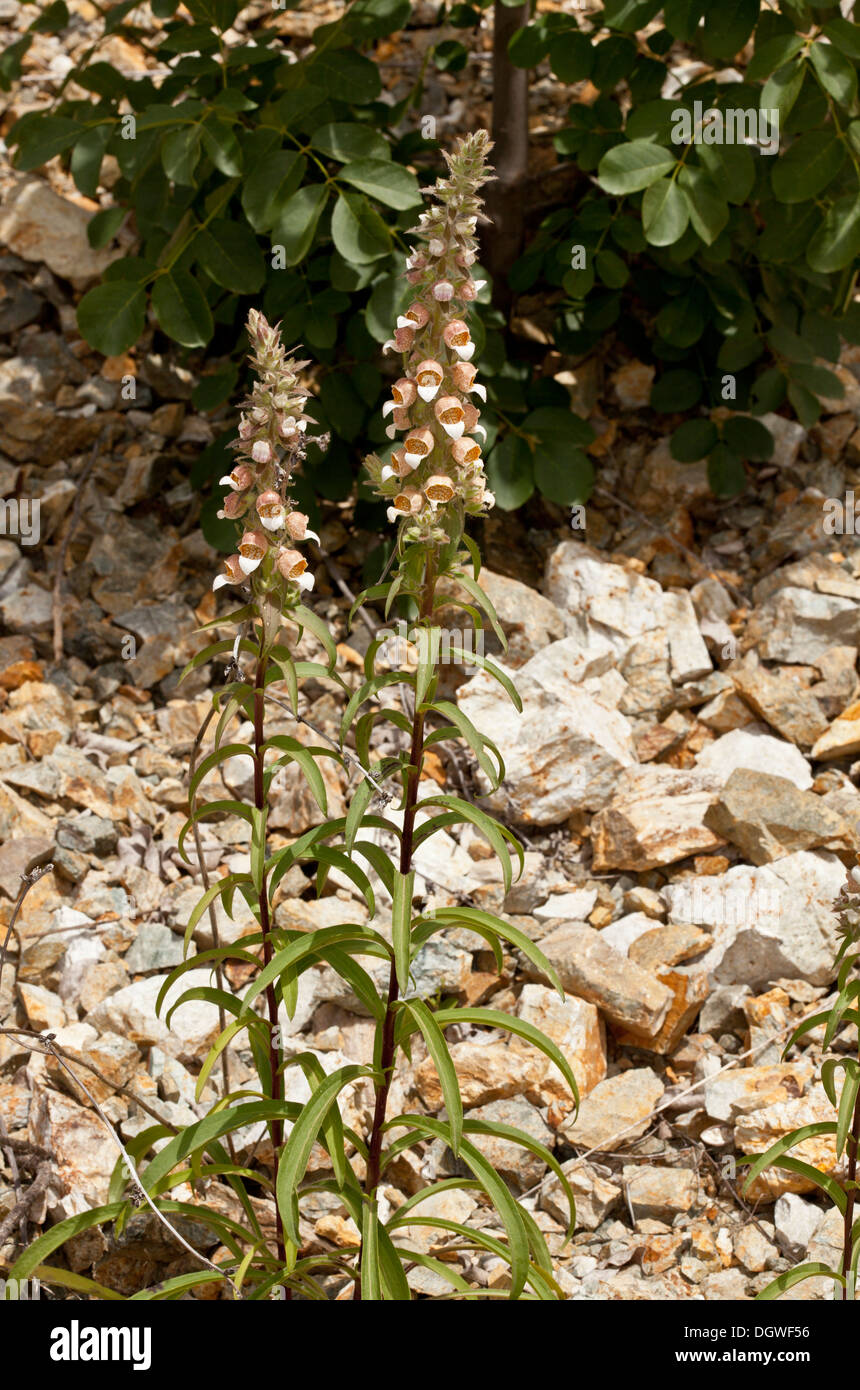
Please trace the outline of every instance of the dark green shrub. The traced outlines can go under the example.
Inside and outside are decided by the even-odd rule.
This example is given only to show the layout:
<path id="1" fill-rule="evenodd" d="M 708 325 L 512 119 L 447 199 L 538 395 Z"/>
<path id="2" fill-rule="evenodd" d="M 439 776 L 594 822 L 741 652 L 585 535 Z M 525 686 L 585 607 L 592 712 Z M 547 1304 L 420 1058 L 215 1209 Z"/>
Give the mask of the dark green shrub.
<path id="1" fill-rule="evenodd" d="M 840 397 L 844 388 L 824 363 L 838 361 L 841 337 L 859 341 L 860 317 L 853 299 L 860 246 L 860 111 L 857 100 L 860 28 L 841 16 L 838 4 L 809 6 L 797 0 L 780 0 L 778 11 L 748 0 L 724 6 L 689 0 L 608 0 L 601 11 L 583 16 L 543 14 L 515 35 L 509 50 L 512 63 L 530 68 L 548 58 L 552 73 L 564 84 L 589 80 L 599 93 L 591 104 L 574 99 L 565 126 L 555 137 L 556 151 L 586 175 L 574 204 L 549 214 L 511 273 L 514 289 L 556 293 L 555 345 L 565 353 L 587 353 L 612 329 L 636 354 L 659 364 L 650 405 L 661 414 L 696 410 L 699 416 L 673 435 L 673 453 L 682 462 L 708 456 L 712 487 L 726 495 L 744 486 L 743 461 L 767 458 L 773 447 L 763 426 L 747 417 L 787 407 L 808 427 L 820 414 L 819 396 Z M 681 42 L 694 67 L 677 73 L 677 95 L 663 96 Z M 745 413 L 719 429 L 702 415 L 718 406 Z M 760 112 L 778 112 L 778 130 L 761 122 Z M 736 137 L 755 133 L 771 153 Z M 730 66 L 741 80 L 717 81 Z"/>

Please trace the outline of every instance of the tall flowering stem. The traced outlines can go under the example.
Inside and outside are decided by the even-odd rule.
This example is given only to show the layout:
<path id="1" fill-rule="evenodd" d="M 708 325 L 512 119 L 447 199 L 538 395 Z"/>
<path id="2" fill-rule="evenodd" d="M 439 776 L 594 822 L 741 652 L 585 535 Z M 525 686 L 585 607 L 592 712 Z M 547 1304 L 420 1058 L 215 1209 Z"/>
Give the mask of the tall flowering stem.
<path id="1" fill-rule="evenodd" d="M 241 627 L 233 646 L 228 674 L 234 678 L 224 693 L 228 701 L 218 732 L 226 725 L 226 716 L 239 707 L 249 714 L 253 725 L 254 815 L 252 819 L 253 904 L 259 921 L 264 968 L 271 966 L 275 950 L 270 891 L 270 868 L 266 859 L 268 788 L 265 700 L 270 677 L 282 674 L 288 654 L 276 644 L 285 617 L 293 616 L 300 623 L 313 617 L 301 604 L 302 595 L 314 586 L 301 545 L 317 535 L 308 526 L 309 517 L 296 508 L 290 494 L 291 481 L 306 452 L 307 396 L 300 383 L 300 372 L 310 364 L 287 355 L 277 327 L 269 325 L 262 313 L 252 309 L 246 322 L 255 382 L 241 412 L 238 436 L 231 446 L 237 457 L 232 471 L 219 481 L 229 489 L 218 517 L 236 522 L 238 544 L 212 585 L 215 590 L 228 586 L 244 589 L 248 602 L 230 618 Z M 265 1069 L 269 1095 L 277 1107 L 283 1100 L 283 1066 L 279 1022 L 279 992 L 274 978 L 264 986 L 268 1022 Z M 275 1183 L 284 1140 L 284 1119 L 276 1113 L 269 1122 Z M 287 1257 L 282 1215 L 276 1210 L 278 1257 L 283 1264 Z M 247 652 L 253 660 L 253 680 L 246 680 L 240 658 Z"/>
<path id="2" fill-rule="evenodd" d="M 367 592 L 386 601 L 386 613 L 395 598 L 410 601 L 415 615 L 408 633 L 418 652 L 417 670 L 409 675 L 415 702 L 408 721 L 409 745 L 401 765 L 400 845 L 397 866 L 392 872 L 393 956 L 382 1022 L 377 1034 L 375 1104 L 368 1142 L 361 1244 L 353 1298 L 380 1297 L 366 1288 L 365 1267 L 372 1264 L 378 1188 L 386 1166 L 385 1136 L 392 1127 L 411 1128 L 417 1140 L 443 1133 L 481 1181 L 488 1177 L 479 1153 L 463 1136 L 481 1125 L 465 1119 L 457 1081 L 441 1028 L 455 1019 L 505 1026 L 506 1017 L 491 1010 L 443 1010 L 434 1016 L 410 989 L 410 966 L 421 945 L 438 930 L 472 921 L 497 949 L 499 939 L 512 939 L 510 925 L 488 914 L 458 907 L 415 917 L 412 911 L 420 785 L 424 766 L 428 721 L 441 719 L 448 729 L 434 729 L 434 741 L 454 731 L 464 736 L 496 786 L 505 772 L 499 750 L 468 723 L 450 702 L 437 698 L 441 636 L 436 611 L 453 600 L 436 588 L 441 580 L 454 580 L 469 592 L 472 603 L 460 603 L 477 627 L 482 609 L 501 636 L 493 609 L 477 582 L 481 559 L 473 541 L 465 535 L 466 518 L 479 516 L 494 504 L 484 476 L 479 402 L 486 401 L 486 391 L 478 381 L 468 314 L 484 283 L 473 278 L 482 201 L 479 190 L 489 177 L 490 139 L 483 130 L 461 140 L 447 160 L 449 174 L 428 191 L 428 206 L 413 231 L 418 244 L 407 262 L 406 278 L 414 292 L 400 317 L 385 349 L 402 354 L 402 371 L 384 408 L 389 438 L 396 442 L 388 462 L 372 454 L 365 463 L 375 493 L 388 502 L 387 517 L 397 528 L 397 567 L 391 581 Z M 387 1111 L 399 1046 L 419 1030 L 439 1071 L 448 1117 L 447 1126 L 413 1115 L 388 1119 Z M 511 881 L 511 849 L 522 858 L 515 837 L 471 803 L 442 794 L 420 799 L 421 811 L 442 808 L 440 823 L 469 822 L 485 833 L 501 860 L 506 883 Z M 516 693 L 505 675 L 471 651 L 453 652 L 453 660 L 473 660 L 498 678 L 517 703 Z M 518 1218 L 496 1191 L 513 1248 Z M 528 1275 L 516 1269 L 512 1296 L 517 1297 Z M 564 1059 L 560 1062 L 575 1095 L 575 1082 Z"/>
<path id="3" fill-rule="evenodd" d="M 567 1056 L 530 1023 L 502 1010 L 421 998 L 415 959 L 438 932 L 465 928 L 488 941 L 502 972 L 502 942 L 518 951 L 563 994 L 554 970 L 535 943 L 504 918 L 459 902 L 433 909 L 416 901 L 416 852 L 438 831 L 463 824 L 483 835 L 499 861 L 506 890 L 524 859 L 517 837 L 476 804 L 422 781 L 426 749 L 456 738 L 467 744 L 492 788 L 505 777 L 501 752 L 438 689 L 442 638 L 438 609 L 454 603 L 477 630 L 486 619 L 505 643 L 492 606 L 479 584 L 480 553 L 464 526 L 493 503 L 484 483 L 476 376 L 468 314 L 480 286 L 472 277 L 489 139 L 482 131 L 459 143 L 415 231 L 418 244 L 407 269 L 412 299 L 396 324 L 391 345 L 403 358 L 385 413 L 394 443 L 389 463 L 371 455 L 366 467 L 397 529 L 395 573 L 355 602 L 405 602 L 418 663 L 391 670 L 384 631 L 375 636 L 365 654 L 364 678 L 345 700 L 339 742 L 312 726 L 297 704 L 302 679 L 322 679 L 348 690 L 336 669 L 337 649 L 326 624 L 302 600 L 312 583 L 302 546 L 311 533 L 291 497 L 291 477 L 304 456 L 306 394 L 300 387 L 301 364 L 286 356 L 276 329 L 254 312 L 247 323 L 257 381 L 242 413 L 223 514 L 237 523 L 237 545 L 214 585 L 240 590 L 240 607 L 210 625 L 237 629 L 197 653 L 190 666 L 227 659 L 226 683 L 214 697 L 215 730 L 214 748 L 197 761 L 190 777 L 190 813 L 179 844 L 207 817 L 230 814 L 250 826 L 249 867 L 212 878 L 188 921 L 187 942 L 205 911 L 220 904 L 229 918 L 236 893 L 244 897 L 259 929 L 230 944 L 216 944 L 178 965 L 163 983 L 161 1002 L 190 968 L 212 967 L 218 988 L 186 988 L 172 1004 L 203 998 L 220 1007 L 224 1021 L 200 1071 L 198 1095 L 227 1047 L 247 1037 L 257 1076 L 240 1091 L 219 1095 L 207 1115 L 164 1142 L 139 1176 L 155 1201 L 165 1200 L 192 1175 L 229 1183 L 245 1214 L 242 1228 L 215 1202 L 190 1209 L 214 1230 L 223 1249 L 217 1261 L 249 1300 L 273 1297 L 410 1301 L 410 1271 L 423 1264 L 458 1297 L 480 1298 L 488 1291 L 470 1273 L 474 1249 L 508 1260 L 511 1298 L 561 1298 L 543 1236 L 474 1140 L 482 1135 L 522 1144 L 553 1172 L 574 1214 L 571 1186 L 553 1152 L 517 1129 L 466 1115 L 445 1029 L 454 1024 L 507 1031 L 545 1054 L 578 1099 Z M 372 1064 L 345 1059 L 334 1070 L 321 1052 L 283 1035 L 279 1019 L 295 1017 L 303 972 L 324 964 L 376 1025 Z M 272 906 L 283 875 L 307 861 L 315 864 L 318 893 L 333 869 L 364 899 L 370 919 L 302 929 L 278 925 Z M 388 1210 L 378 1197 L 390 1165 L 412 1148 L 442 1140 L 471 1176 L 432 1182 Z M 320 809 L 321 821 L 270 854 L 267 844 L 267 808 L 272 780 L 285 765 L 300 773 Z M 419 1033 L 438 1076 L 445 1113 L 389 1113 L 397 1062 Z M 460 1225 L 431 1215 L 420 1203 L 453 1185 L 481 1189 L 496 1215 L 498 1229 Z M 331 1249 L 303 1219 L 303 1201 L 318 1215 L 320 1195 L 342 1207 L 359 1231 L 360 1245 Z M 197 800 L 203 780 L 240 756 L 253 767 L 253 800 Z M 521 709 L 511 678 L 461 631 L 444 645 L 448 659 L 480 668 Z M 334 757 L 354 777 L 347 815 L 328 818 L 321 759 Z M 319 734 L 330 746 L 319 748 L 264 728 L 270 702 Z M 434 1226 L 463 1268 L 415 1250 L 407 1239 L 411 1222 Z M 327 660 L 297 661 L 281 633 L 285 619 L 315 635 Z M 377 756 L 376 721 L 392 723 L 403 739 L 399 753 Z M 286 1097 L 283 1076 L 293 1066 L 301 1069 L 309 1096 L 303 1104 Z M 260 1190 L 274 1198 L 276 1230 L 273 1249 L 258 1214 Z M 246 982 L 242 994 L 227 991 L 216 972 L 233 961 Z M 380 692 L 396 687 L 412 693 L 402 709 L 381 703 Z M 381 892 L 391 899 L 391 923 L 374 924 Z M 247 1138 L 258 1127 L 271 1138 L 271 1158 Z M 399 807 L 387 813 L 388 784 L 399 791 Z M 177 1298 L 191 1286 L 185 1275 L 176 1281 Z M 191 1282 L 213 1278 L 213 1264 Z M 382 983 L 366 964 L 382 965 Z M 233 1152 L 220 1146 L 232 1134 Z"/>

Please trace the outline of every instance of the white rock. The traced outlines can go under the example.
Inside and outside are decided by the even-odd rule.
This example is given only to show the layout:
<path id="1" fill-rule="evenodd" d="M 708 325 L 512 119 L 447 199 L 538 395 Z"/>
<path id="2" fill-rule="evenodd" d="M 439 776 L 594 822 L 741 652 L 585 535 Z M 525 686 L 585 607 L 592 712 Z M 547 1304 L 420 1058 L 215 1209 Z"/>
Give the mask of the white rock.
<path id="1" fill-rule="evenodd" d="M 158 1018 L 155 1011 L 156 1000 L 164 982 L 162 977 L 155 976 L 139 980 L 103 1000 L 91 1011 L 86 1020 L 101 1032 L 110 1030 L 121 1034 L 143 1047 L 158 1045 L 167 1053 L 184 1062 L 200 1061 L 220 1029 L 217 1006 L 205 1000 L 192 1000 L 181 1005 L 172 1015 L 170 1029 L 165 1026 L 164 1019 L 170 1007 L 185 990 L 201 987 L 211 987 L 213 980 L 211 970 L 195 969 L 179 978 L 168 993 Z"/>
<path id="2" fill-rule="evenodd" d="M 734 770 L 742 768 L 786 778 L 803 791 L 812 786 L 813 778 L 808 762 L 796 747 L 769 734 L 763 726 L 732 730 L 709 744 L 697 755 L 696 762 L 699 768 L 714 773 L 723 784 Z"/>
<path id="3" fill-rule="evenodd" d="M 533 916 L 540 920 L 549 920 L 558 919 L 584 921 L 593 909 L 598 897 L 596 889 L 581 888 L 569 892 L 550 895 L 544 904 L 534 909 Z"/>
<path id="4" fill-rule="evenodd" d="M 755 989 L 769 989 L 774 979 L 803 979 L 818 986 L 829 982 L 833 974 L 832 965 L 837 946 L 836 920 L 831 906 L 845 882 L 845 868 L 835 855 L 822 851 L 802 851 L 761 867 L 736 866 L 722 875 L 685 879 L 662 890 L 672 920 L 713 928 L 714 945 L 703 958 L 700 966 L 711 971 L 716 984 L 746 984 Z"/>
<path id="5" fill-rule="evenodd" d="M 674 683 L 682 683 L 702 677 L 712 671 L 712 663 L 704 640 L 701 634 L 690 594 L 685 590 L 665 591 L 662 596 L 662 620 L 668 635 L 671 674 Z"/>
<path id="6" fill-rule="evenodd" d="M 652 629 L 662 626 L 663 591 L 658 583 L 609 561 L 602 555 L 577 542 L 569 541 L 560 543 L 549 557 L 545 575 L 545 590 L 548 596 L 564 614 L 568 631 L 585 641 L 590 634 L 608 641 L 619 656 L 625 655 L 637 638 Z"/>
<path id="7" fill-rule="evenodd" d="M 615 920 L 602 929 L 600 933 L 601 938 L 623 955 L 627 955 L 630 947 L 640 936 L 655 929 L 655 920 L 642 912 L 633 912 Z"/>
<path id="8" fill-rule="evenodd" d="M 777 1199 L 774 1210 L 774 1219 L 777 1241 L 786 1253 L 793 1258 L 805 1257 L 809 1244 L 822 1222 L 823 1212 L 818 1206 L 794 1193 L 786 1193 Z"/>
<path id="9" fill-rule="evenodd" d="M 597 810 L 610 799 L 620 770 L 637 762 L 630 724 L 617 710 L 608 708 L 583 688 L 583 682 L 610 669 L 616 658 L 605 640 L 592 638 L 584 643 L 572 637 L 550 644 L 516 673 L 516 683 L 523 702 L 523 712 L 520 716 L 498 685 L 482 672 L 458 690 L 458 700 L 465 715 L 504 750 L 506 781 L 500 790 L 487 796 L 487 806 L 496 811 L 511 815 L 523 824 L 550 825 L 559 823 L 576 809 Z"/>
<path id="10" fill-rule="evenodd" d="M 89 967 L 97 961 L 103 959 L 106 953 L 104 945 L 98 936 L 92 933 L 68 936 L 66 950 L 63 959 L 58 992 L 63 1001 L 74 1001 L 80 990 Z"/>

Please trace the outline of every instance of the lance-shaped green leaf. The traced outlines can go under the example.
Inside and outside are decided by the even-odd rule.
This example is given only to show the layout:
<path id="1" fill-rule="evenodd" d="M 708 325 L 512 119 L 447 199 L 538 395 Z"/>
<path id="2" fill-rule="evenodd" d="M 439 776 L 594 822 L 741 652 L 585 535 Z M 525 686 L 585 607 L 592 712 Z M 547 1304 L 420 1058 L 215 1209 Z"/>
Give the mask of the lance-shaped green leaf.
<path id="1" fill-rule="evenodd" d="M 184 824 L 180 832 L 177 843 L 177 847 L 181 856 L 186 862 L 190 862 L 188 856 L 184 851 L 184 843 L 187 836 L 197 822 L 217 814 L 224 814 L 233 815 L 244 820 L 249 824 L 253 823 L 252 808 L 244 803 L 230 799 L 220 799 L 212 802 L 208 802 L 196 807 L 192 814 Z"/>
<path id="2" fill-rule="evenodd" d="M 452 1153 L 458 1158 L 463 1129 L 463 1106 L 456 1071 L 437 1015 L 433 1014 L 420 998 L 403 1001 L 402 1006 L 411 1016 L 424 1038 L 428 1052 L 436 1068 L 449 1121 Z"/>
<path id="3" fill-rule="evenodd" d="M 457 1007 L 437 1010 L 433 1016 L 441 1028 L 459 1022 L 506 1030 L 531 1043 L 553 1062 L 569 1086 L 578 1109 L 579 1095 L 575 1077 L 569 1062 L 556 1043 L 533 1024 L 501 1010 L 482 1007 Z"/>
<path id="4" fill-rule="evenodd" d="M 253 886 L 253 881 L 250 874 L 238 874 L 234 873 L 218 880 L 205 891 L 191 913 L 184 937 L 184 951 L 187 952 L 194 930 L 210 903 L 220 896 L 225 899 L 225 907 L 229 917 L 234 891 L 244 884 Z"/>
<path id="5" fill-rule="evenodd" d="M 299 624 L 301 628 L 307 627 L 321 643 L 327 655 L 329 669 L 333 671 L 337 662 L 337 654 L 335 644 L 328 626 L 314 611 L 300 604 L 290 610 L 290 618 Z"/>
<path id="6" fill-rule="evenodd" d="M 231 757 L 240 756 L 247 756 L 252 762 L 256 759 L 254 751 L 249 745 L 241 743 L 234 743 L 215 750 L 202 759 L 197 767 L 189 785 L 189 799 L 193 800 L 202 781 L 213 769 Z"/>
<path id="7" fill-rule="evenodd" d="M 478 652 L 462 646 L 451 646 L 449 650 L 449 657 L 452 664 L 462 663 L 477 666 L 493 678 L 505 690 L 518 712 L 522 713 L 522 702 L 516 687 L 510 677 L 496 664 Z"/>
<path id="8" fill-rule="evenodd" d="M 523 1290 L 529 1273 L 529 1241 L 521 1210 L 506 1185 L 483 1154 L 470 1142 L 463 1138 L 460 1148 L 460 1156 L 483 1188 L 498 1213 L 507 1234 L 510 1253 L 512 1287 L 510 1291 L 510 1299 L 518 1299 Z M 386 1124 L 386 1131 L 404 1125 L 451 1144 L 450 1126 L 446 1123 L 426 1116 L 409 1115 L 397 1117 Z"/>
<path id="9" fill-rule="evenodd" d="M 359 953 L 390 958 L 391 950 L 383 937 L 369 928 L 350 924 L 344 924 L 301 933 L 286 947 L 275 954 L 246 992 L 242 1000 L 241 1015 L 249 1011 L 255 999 L 272 983 L 304 962 L 312 963 L 314 957 L 331 946 L 335 946 Z"/>
<path id="10" fill-rule="evenodd" d="M 481 734 L 456 704 L 446 700 L 440 700 L 420 707 L 419 711 L 435 711 L 447 718 L 465 740 L 474 753 L 479 765 L 490 783 L 494 791 L 504 779 L 505 767 L 501 754 L 493 742 Z M 487 754 L 486 749 L 490 749 L 495 756 L 496 766 Z"/>
<path id="11" fill-rule="evenodd" d="M 498 857 L 502 870 L 506 893 L 510 889 L 513 879 L 513 874 L 509 844 L 517 854 L 521 874 L 524 864 L 524 860 L 522 848 L 516 838 L 506 827 L 502 826 L 483 810 L 455 796 L 444 794 L 431 797 L 421 802 L 422 811 L 437 806 L 458 813 L 461 819 L 474 825 L 487 839 Z M 421 842 L 416 835 L 416 844 Z"/>
<path id="12" fill-rule="evenodd" d="M 114 1220 L 126 1206 L 126 1201 L 117 1201 L 76 1215 L 59 1222 L 31 1243 L 12 1265 L 5 1277 L 20 1283 L 30 1278 L 43 1260 L 70 1239 L 86 1231 Z"/>
<path id="13" fill-rule="evenodd" d="M 362 1206 L 360 1275 L 361 1273 L 361 1295 L 363 1301 L 380 1301 L 382 1296 L 379 1262 L 379 1223 L 375 1193 L 363 1199 Z"/>
<path id="14" fill-rule="evenodd" d="M 415 695 L 416 708 L 422 706 L 427 697 L 428 691 L 437 676 L 442 635 L 442 629 L 436 626 L 419 627 L 415 635 L 418 648 L 418 665 L 416 674 Z"/>
<path id="15" fill-rule="evenodd" d="M 556 971 L 544 954 L 523 932 L 502 919 L 481 909 L 466 907 L 447 907 L 436 910 L 434 918 L 426 922 L 422 919 L 414 934 L 414 945 L 419 945 L 445 926 L 462 924 L 489 940 L 499 938 L 516 947 L 547 977 L 562 999 L 566 996 Z"/>
<path id="16" fill-rule="evenodd" d="M 294 1102 L 266 1099 L 253 1101 L 211 1113 L 204 1118 L 186 1127 L 159 1151 L 141 1174 L 147 1190 L 159 1182 L 180 1161 L 204 1149 L 215 1140 L 246 1125 L 280 1119 L 293 1120 L 302 1108 Z"/>
<path id="17" fill-rule="evenodd" d="M 335 1179 L 340 1189 L 349 1185 L 358 1188 L 358 1181 L 347 1161 L 344 1146 L 344 1130 L 342 1118 L 337 1105 L 333 1104 L 329 1109 L 321 1125 L 324 1145 L 331 1158 Z M 306 1050 L 290 1058 L 285 1062 L 284 1067 L 299 1066 L 304 1074 L 312 1093 L 325 1083 L 326 1075 L 316 1054 Z"/>
<path id="18" fill-rule="evenodd" d="M 410 935 L 415 872 L 411 870 L 406 873 L 395 871 L 393 875 L 392 914 L 392 939 L 397 980 L 401 993 L 405 993 L 408 989 L 411 948 Z"/>
<path id="19" fill-rule="evenodd" d="M 783 1155 L 806 1139 L 828 1134 L 835 1134 L 837 1129 L 836 1122 L 826 1121 L 804 1126 L 782 1137 L 765 1151 L 755 1157 L 740 1160 L 741 1164 L 751 1166 L 744 1184 L 744 1192 L 748 1190 L 753 1181 L 767 1168 Z"/>
<path id="20" fill-rule="evenodd" d="M 830 1278 L 844 1288 L 845 1281 L 843 1276 L 821 1262 L 807 1262 L 781 1274 L 768 1284 L 757 1296 L 757 1301 L 773 1301 L 796 1285 L 810 1278 L 819 1277 Z"/>
<path id="21" fill-rule="evenodd" d="M 339 761 L 337 753 L 327 748 L 303 745 L 297 740 L 286 735 L 276 735 L 267 740 L 265 747 L 284 750 L 288 756 L 277 759 L 268 772 L 268 785 L 279 768 L 295 763 L 303 773 L 318 807 L 323 815 L 327 815 L 327 798 L 325 782 L 315 759 L 326 757 Z"/>
<path id="22" fill-rule="evenodd" d="M 371 1069 L 360 1065 L 350 1064 L 336 1071 L 322 1082 L 301 1109 L 280 1156 L 276 1187 L 276 1198 L 285 1230 L 298 1247 L 301 1243 L 297 1215 L 297 1199 L 298 1186 L 304 1176 L 311 1151 L 332 1103 L 343 1088 L 360 1078 L 374 1075 Z"/>

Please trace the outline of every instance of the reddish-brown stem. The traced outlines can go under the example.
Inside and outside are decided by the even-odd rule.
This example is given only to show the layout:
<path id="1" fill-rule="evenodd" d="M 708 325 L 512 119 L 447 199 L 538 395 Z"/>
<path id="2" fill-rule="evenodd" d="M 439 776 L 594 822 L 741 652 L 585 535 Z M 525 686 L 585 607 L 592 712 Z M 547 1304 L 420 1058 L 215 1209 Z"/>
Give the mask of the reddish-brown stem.
<path id="1" fill-rule="evenodd" d="M 849 1292 L 849 1280 L 851 1276 L 852 1248 L 852 1233 L 856 1196 L 856 1184 L 858 1164 L 858 1149 L 860 1149 L 860 1093 L 858 1093 L 854 1111 L 851 1133 L 848 1137 L 846 1147 L 848 1159 L 847 1166 L 846 1205 L 844 1218 L 843 1254 L 842 1274 L 846 1280 L 842 1292 L 843 1301 L 853 1297 L 856 1291 Z"/>
<path id="2" fill-rule="evenodd" d="M 264 772 L 264 751 L 265 681 L 269 658 L 262 651 L 256 667 L 254 701 L 254 799 L 256 810 L 263 811 L 266 804 Z M 269 1056 L 272 1100 L 282 1100 L 281 1051 L 278 1039 L 278 1005 L 274 984 L 270 983 L 266 989 L 266 996 L 269 1025 Z M 271 927 L 267 878 L 264 870 L 259 902 L 264 965 L 268 966 L 272 958 Z M 278 1165 L 283 1142 L 283 1120 L 278 1118 L 271 1120 L 271 1134 L 273 1149 L 273 1181 L 277 1189 Z M 276 1201 L 276 1233 L 278 1257 L 282 1264 L 287 1260 L 282 1218 Z M 285 1289 L 285 1297 L 291 1297 L 290 1289 Z"/>
<path id="3" fill-rule="evenodd" d="M 395 1006 L 400 996 L 395 964 L 392 959 L 379 1059 L 381 1079 L 376 1085 L 374 1113 L 369 1144 L 365 1184 L 365 1192 L 370 1197 L 375 1191 L 380 1181 L 383 1130 L 395 1061 Z M 412 735 L 404 801 L 404 810 L 399 867 L 400 874 L 407 874 L 411 866 L 419 784 L 423 764 L 425 715 L 416 708 L 413 718 Z M 435 587 L 435 557 L 429 553 L 426 562 L 419 621 L 432 616 Z M 354 1301 L 362 1301 L 360 1248 L 356 1269 Z"/>

